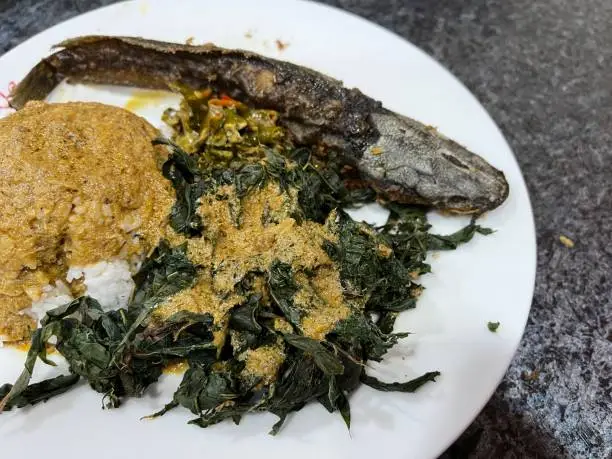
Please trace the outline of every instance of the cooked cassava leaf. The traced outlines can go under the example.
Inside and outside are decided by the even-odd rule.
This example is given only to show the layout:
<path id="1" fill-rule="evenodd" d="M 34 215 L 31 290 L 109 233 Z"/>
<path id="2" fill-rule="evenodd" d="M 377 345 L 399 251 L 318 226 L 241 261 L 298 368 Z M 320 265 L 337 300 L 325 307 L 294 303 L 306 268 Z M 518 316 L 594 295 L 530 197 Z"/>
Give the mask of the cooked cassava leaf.
<path id="1" fill-rule="evenodd" d="M 255 295 L 251 296 L 246 304 L 238 306 L 231 311 L 230 320 L 230 325 L 232 329 L 238 332 L 245 332 L 260 333 L 263 329 L 259 323 L 257 317 L 260 307 L 260 297 Z"/>
<path id="2" fill-rule="evenodd" d="M 408 245 L 410 241 L 401 241 L 397 235 L 376 232 L 367 224 L 354 222 L 347 214 L 340 212 L 338 224 L 339 243 L 326 245 L 327 252 L 340 266 L 341 278 L 346 294 L 363 301 L 367 310 L 399 312 L 414 307 L 416 303 L 416 297 L 422 288 L 411 280 L 411 276 L 414 271 L 421 272 L 422 260 L 414 262 L 407 252 L 411 249 Z"/>
<path id="3" fill-rule="evenodd" d="M 49 365 L 55 366 L 56 364 L 46 358 L 46 349 L 44 335 L 45 337 L 44 329 L 37 329 L 33 334 L 30 348 L 28 352 L 24 366 L 24 369 L 18 379 L 0 401 L 0 414 L 6 407 L 11 405 L 13 400 L 22 394 L 27 388 L 33 374 L 35 364 L 38 358 Z"/>
<path id="4" fill-rule="evenodd" d="M 289 334 L 285 334 L 284 337 L 285 341 L 290 345 L 302 351 L 307 355 L 313 358 L 315 364 L 328 376 L 341 375 L 344 373 L 344 368 L 339 358 L 335 356 L 318 341 L 307 337 Z"/>
<path id="5" fill-rule="evenodd" d="M 234 181 L 238 197 L 243 198 L 250 192 L 257 188 L 261 188 L 267 179 L 266 170 L 262 164 L 247 164 L 241 168 L 236 172 Z"/>
<path id="6" fill-rule="evenodd" d="M 41 402 L 45 402 L 52 397 L 59 395 L 67 391 L 80 380 L 80 376 L 74 375 L 59 376 L 37 383 L 31 384 L 17 396 L 11 398 L 4 407 L 4 411 L 9 411 L 14 407 L 21 408 L 28 405 L 34 405 Z M 10 384 L 6 384 L 0 387 L 0 400 L 4 399 L 14 387 Z"/>
<path id="7" fill-rule="evenodd" d="M 428 382 L 434 382 L 436 377 L 440 376 L 440 372 L 435 371 L 433 372 L 428 372 L 419 377 L 409 381 L 401 383 L 397 382 L 389 383 L 383 382 L 374 377 L 365 374 L 365 371 L 362 375 L 361 381 L 365 384 L 377 390 L 395 392 L 414 392 L 420 388 L 420 387 Z"/>
<path id="8" fill-rule="evenodd" d="M 302 312 L 294 306 L 293 297 L 299 288 L 293 278 L 293 274 L 291 265 L 275 260 L 270 267 L 268 282 L 271 297 L 282 313 L 289 322 L 296 327 L 299 327 Z"/>
<path id="9" fill-rule="evenodd" d="M 350 406 L 347 395 L 341 384 L 337 380 L 336 376 L 329 376 L 329 385 L 327 394 L 325 394 L 318 399 L 321 404 L 331 413 L 339 411 L 347 427 L 350 428 Z"/>
<path id="10" fill-rule="evenodd" d="M 351 314 L 348 318 L 339 322 L 329 336 L 330 340 L 344 349 L 358 350 L 357 354 L 351 353 L 361 361 L 370 360 L 380 361 L 389 349 L 395 345 L 399 339 L 407 336 L 407 333 L 394 333 L 384 334 L 376 324 L 374 324 L 368 314 L 359 314 Z"/>
<path id="11" fill-rule="evenodd" d="M 474 220 L 470 224 L 454 233 L 446 236 L 440 235 L 429 234 L 428 246 L 428 250 L 455 250 L 459 245 L 470 241 L 476 233 L 487 235 L 493 233 L 493 229 L 486 228 L 476 224 Z"/>
<path id="12" fill-rule="evenodd" d="M 186 408 L 196 415 L 200 415 L 204 412 L 215 408 L 222 403 L 234 399 L 238 397 L 238 382 L 231 372 L 227 371 L 211 371 L 206 367 L 195 366 L 197 367 L 190 367 L 185 374 L 181 383 L 174 396 L 174 401 Z"/>
<path id="13" fill-rule="evenodd" d="M 162 240 L 158 246 L 144 262 L 134 278 L 136 289 L 130 308 L 132 312 L 150 308 L 176 293 L 193 285 L 197 275 L 196 268 L 187 256 L 185 244 L 172 248 L 167 241 Z"/>
<path id="14" fill-rule="evenodd" d="M 174 144 L 164 139 L 157 139 L 154 143 L 168 145 L 171 152 L 162 169 L 163 174 L 172 184 L 176 193 L 176 199 L 169 218 L 171 227 L 178 233 L 182 233 L 188 236 L 196 236 L 201 235 L 203 224 L 201 216 L 197 214 L 197 201 L 211 185 L 203 179 L 197 166 L 197 161 Z"/>
<path id="15" fill-rule="evenodd" d="M 376 324 L 382 333 L 389 334 L 393 332 L 395 322 L 398 316 L 398 312 L 387 311 L 383 311 L 385 312 L 381 312 Z"/>

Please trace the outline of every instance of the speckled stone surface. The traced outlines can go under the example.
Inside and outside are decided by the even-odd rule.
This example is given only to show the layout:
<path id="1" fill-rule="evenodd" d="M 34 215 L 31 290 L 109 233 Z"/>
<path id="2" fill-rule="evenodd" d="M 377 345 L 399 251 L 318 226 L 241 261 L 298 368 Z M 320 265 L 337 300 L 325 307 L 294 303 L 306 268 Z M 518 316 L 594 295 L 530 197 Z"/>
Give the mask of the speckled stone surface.
<path id="1" fill-rule="evenodd" d="M 424 49 L 456 74 L 485 106 L 502 129 L 519 160 L 531 194 L 538 232 L 538 275 L 532 311 L 521 346 L 499 389 L 474 423 L 442 458 L 612 458 L 612 246 L 609 241 L 612 235 L 612 26 L 612 1 L 599 0 L 327 0 L 329 4 L 343 8 L 389 28 Z M 0 54 L 59 21 L 113 1 L 109 0 L 0 0 Z M 577 242 L 572 250 L 558 242 L 561 233 Z"/>

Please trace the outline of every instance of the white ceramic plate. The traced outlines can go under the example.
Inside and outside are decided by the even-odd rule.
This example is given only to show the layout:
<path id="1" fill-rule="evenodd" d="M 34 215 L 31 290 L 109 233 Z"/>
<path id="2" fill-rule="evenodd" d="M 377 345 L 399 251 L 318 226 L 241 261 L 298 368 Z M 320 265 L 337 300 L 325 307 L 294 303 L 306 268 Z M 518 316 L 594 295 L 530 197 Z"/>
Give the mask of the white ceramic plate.
<path id="1" fill-rule="evenodd" d="M 248 49 L 318 69 L 382 101 L 389 108 L 433 125 L 479 154 L 504 171 L 510 184 L 511 194 L 505 205 L 486 216 L 483 223 L 498 231 L 489 237 L 479 237 L 456 251 L 432 256 L 433 274 L 424 277 L 425 292 L 416 309 L 402 314 L 397 327 L 415 333 L 391 352 L 387 363 L 377 368 L 381 377 L 388 379 L 407 379 L 438 368 L 443 376 L 415 394 L 380 393 L 363 386 L 351 398 L 353 424 L 349 435 L 339 415 L 330 415 L 314 403 L 291 417 L 277 438 L 267 434 L 276 417 L 266 414 L 248 416 L 239 427 L 227 422 L 204 430 L 184 424 L 191 414 L 178 409 L 155 421 L 139 421 L 140 417 L 158 409 L 170 398 L 179 377 L 167 376 L 141 400 L 130 400 L 117 411 L 101 410 L 101 396 L 84 387 L 39 406 L 0 415 L 0 444 L 3 458 L 42 454 L 46 459 L 80 457 L 91 459 L 128 457 L 179 458 L 211 456 L 285 458 L 369 458 L 373 457 L 432 458 L 441 453 L 470 423 L 486 403 L 506 371 L 523 332 L 532 297 L 535 273 L 535 245 L 534 224 L 526 187 L 513 154 L 493 121 L 473 96 L 451 74 L 420 50 L 384 29 L 349 14 L 312 3 L 275 0 L 167 1 L 121 3 L 80 16 L 41 33 L 0 58 L 0 86 L 20 79 L 55 44 L 69 37 L 87 34 L 133 35 L 182 42 L 193 36 L 196 43 L 213 42 L 221 46 Z M 50 96 L 53 101 L 94 100 L 124 106 L 133 91 L 128 89 L 63 85 Z M 0 350 L 0 382 L 13 381 L 21 369 L 24 353 L 4 348 Z M 156 105 L 140 107 L 138 111 L 158 126 L 162 106 L 173 101 L 158 100 Z M 452 231 L 466 221 L 433 215 L 432 220 L 441 232 Z M 502 322 L 497 334 L 487 330 L 487 321 Z M 42 366 L 37 377 L 42 378 L 57 370 Z M 365 211 L 366 218 L 376 218 L 376 210 Z M 275 40 L 288 44 L 280 51 Z"/>

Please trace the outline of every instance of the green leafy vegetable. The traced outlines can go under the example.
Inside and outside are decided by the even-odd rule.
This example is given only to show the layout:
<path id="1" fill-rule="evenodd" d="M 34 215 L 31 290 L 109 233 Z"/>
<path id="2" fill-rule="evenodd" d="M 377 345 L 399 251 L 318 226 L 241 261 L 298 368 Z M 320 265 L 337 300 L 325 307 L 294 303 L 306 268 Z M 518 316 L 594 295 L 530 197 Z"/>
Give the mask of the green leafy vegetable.
<path id="1" fill-rule="evenodd" d="M 209 90 L 195 90 L 181 85 L 175 84 L 173 89 L 183 96 L 179 110 L 167 109 L 162 119 L 174 130 L 174 141 L 184 150 L 190 154 L 197 154 L 202 166 L 220 163 L 227 165 L 233 161 L 247 161 L 252 158 L 260 157 L 264 148 L 282 148 L 286 143 L 285 131 L 277 125 L 278 114 L 271 110 L 253 109 L 237 101 L 224 96 L 215 95 Z"/>
<path id="2" fill-rule="evenodd" d="M 384 391 L 410 392 L 414 392 L 426 383 L 435 381 L 436 377 L 440 376 L 440 372 L 435 371 L 433 372 L 428 372 L 419 377 L 409 381 L 401 383 L 396 382 L 388 383 L 383 382 L 374 377 L 367 375 L 363 372 L 361 381 L 365 384 L 377 390 Z"/>
<path id="3" fill-rule="evenodd" d="M 315 364 L 328 376 L 341 375 L 344 373 L 344 368 L 340 360 L 335 356 L 319 342 L 313 339 L 303 336 L 285 334 L 284 338 L 288 344 L 302 351 L 313 358 Z"/>
<path id="4" fill-rule="evenodd" d="M 417 296 L 422 288 L 411 280 L 411 275 L 416 272 L 422 272 L 424 264 L 421 257 L 410 257 L 411 245 L 412 241 L 402 241 L 398 235 L 378 233 L 364 223 L 357 223 L 344 213 L 340 211 L 338 224 L 339 240 L 338 245 L 328 244 L 326 248 L 330 256 L 339 263 L 343 285 L 346 294 L 364 302 L 367 310 L 398 312 L 415 307 Z"/>
<path id="5" fill-rule="evenodd" d="M 27 387 L 16 396 L 7 401 L 7 404 L 3 407 L 4 411 L 9 411 L 14 407 L 21 408 L 30 405 L 34 405 L 41 402 L 45 402 L 52 397 L 59 395 L 71 389 L 81 378 L 77 375 L 69 375 L 65 376 L 60 376 L 37 383 L 32 384 Z M 14 387 L 10 384 L 6 384 L 0 387 L 0 400 L 4 399 Z"/>
<path id="6" fill-rule="evenodd" d="M 382 333 L 389 334 L 393 332 L 395 322 L 398 316 L 398 312 L 385 311 L 381 313 L 380 312 L 380 316 L 376 324 Z"/>
<path id="7" fill-rule="evenodd" d="M 135 312 L 141 309 L 149 309 L 174 294 L 193 285 L 197 275 L 195 267 L 187 256 L 186 244 L 176 247 L 171 247 L 166 241 L 162 240 L 159 245 L 144 262 L 138 272 L 133 278 L 136 285 L 136 290 L 130 311 Z"/>
<path id="8" fill-rule="evenodd" d="M 500 322 L 488 322 L 487 325 L 488 329 L 492 332 L 496 332 L 498 329 L 500 325 Z"/>
<path id="9" fill-rule="evenodd" d="M 476 224 L 473 220 L 470 224 L 454 233 L 446 236 L 429 234 L 428 243 L 428 250 L 455 250 L 459 245 L 470 241 L 476 233 L 488 235 L 494 232 L 491 229 L 482 227 Z"/>
<path id="10" fill-rule="evenodd" d="M 170 219 L 170 225 L 176 232 L 185 234 L 189 236 L 196 236 L 201 235 L 203 224 L 201 216 L 197 214 L 197 201 L 210 185 L 203 179 L 197 166 L 197 161 L 171 142 L 164 139 L 158 139 L 153 143 L 168 145 L 171 149 L 171 153 L 162 168 L 162 173 L 172 184 L 176 192 L 176 200 L 171 210 Z"/>
<path id="11" fill-rule="evenodd" d="M 353 355 L 360 361 L 371 360 L 380 361 L 389 349 L 395 345 L 399 339 L 407 336 L 407 333 L 395 333 L 385 334 L 371 319 L 367 314 L 352 314 L 346 319 L 340 321 L 330 335 L 330 340 L 335 343 L 339 344 L 341 348 L 351 350 Z"/>
<path id="12" fill-rule="evenodd" d="M 294 306 L 293 299 L 294 294 L 297 292 L 298 288 L 294 280 L 291 265 L 275 260 L 270 267 L 268 283 L 270 290 L 270 294 L 276 304 L 282 312 L 286 319 L 293 325 L 297 327 L 299 326 L 302 313 L 299 309 Z"/>
<path id="13" fill-rule="evenodd" d="M 196 366 L 188 369 L 184 376 L 180 385 L 174 396 L 174 400 L 181 405 L 187 408 L 194 414 L 199 415 L 208 410 L 214 409 L 220 404 L 238 397 L 237 390 L 237 381 L 230 372 L 210 371 L 205 367 Z"/>
<path id="14" fill-rule="evenodd" d="M 230 324 L 233 330 L 246 332 L 259 333 L 263 331 L 262 327 L 258 322 L 257 317 L 260 306 L 259 302 L 260 298 L 257 296 L 252 296 L 246 304 L 239 306 L 232 310 L 230 320 Z"/>

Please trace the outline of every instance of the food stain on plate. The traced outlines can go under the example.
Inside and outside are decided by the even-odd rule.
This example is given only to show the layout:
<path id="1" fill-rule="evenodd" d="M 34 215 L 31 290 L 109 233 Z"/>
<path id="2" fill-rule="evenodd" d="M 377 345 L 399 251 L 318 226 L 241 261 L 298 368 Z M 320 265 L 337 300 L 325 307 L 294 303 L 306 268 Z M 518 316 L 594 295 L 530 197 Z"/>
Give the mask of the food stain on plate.
<path id="1" fill-rule="evenodd" d="M 17 350 L 17 351 L 27 353 L 30 349 L 31 345 L 31 341 L 27 341 L 23 340 L 25 341 L 20 341 L 4 343 L 4 346 Z M 59 354 L 55 346 L 51 344 L 46 344 L 45 349 L 47 355 Z"/>
<path id="2" fill-rule="evenodd" d="M 169 374 L 180 375 L 184 374 L 189 367 L 188 363 L 186 361 L 182 360 L 180 361 L 174 362 L 166 366 L 163 371 L 164 374 Z"/>
<path id="3" fill-rule="evenodd" d="M 277 48 L 279 52 L 282 52 L 291 44 L 289 43 L 280 39 L 276 39 L 275 42 Z"/>
<path id="4" fill-rule="evenodd" d="M 173 94 L 168 91 L 160 90 L 138 90 L 131 96 L 125 104 L 124 108 L 134 113 L 145 108 L 158 105 L 170 98 Z"/>
<path id="5" fill-rule="evenodd" d="M 140 14 L 145 15 L 148 13 L 149 8 L 149 4 L 146 2 L 141 2 L 138 7 Z"/>

